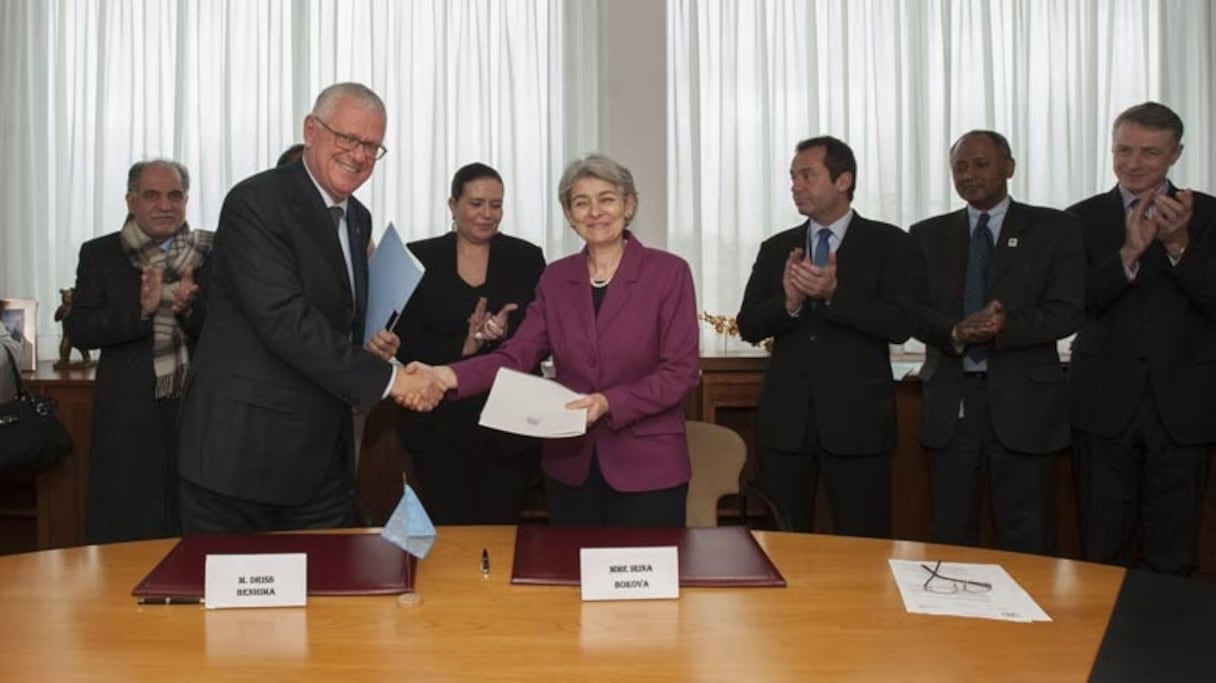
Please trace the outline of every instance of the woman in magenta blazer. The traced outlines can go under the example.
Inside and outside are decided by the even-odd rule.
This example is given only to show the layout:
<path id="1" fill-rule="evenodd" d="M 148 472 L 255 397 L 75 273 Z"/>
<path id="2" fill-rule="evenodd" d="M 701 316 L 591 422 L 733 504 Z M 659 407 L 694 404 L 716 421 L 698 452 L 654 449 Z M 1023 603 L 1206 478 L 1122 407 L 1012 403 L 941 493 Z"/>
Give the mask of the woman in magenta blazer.
<path id="1" fill-rule="evenodd" d="M 626 229 L 637 209 L 637 193 L 631 173 L 618 163 L 598 154 L 571 163 L 562 176 L 558 195 L 569 223 L 586 243 L 584 250 L 550 264 L 542 275 L 534 298 L 516 335 L 494 353 L 434 369 L 439 380 L 459 398 L 488 391 L 500 366 L 526 371 L 552 354 L 558 382 L 586 396 L 568 407 L 587 409 L 588 433 L 578 438 L 545 440 L 542 450 L 550 524 L 570 526 L 683 526 L 690 468 L 682 409 L 683 398 L 697 385 L 699 369 L 699 334 L 692 277 L 688 265 L 676 255 L 646 247 Z"/>

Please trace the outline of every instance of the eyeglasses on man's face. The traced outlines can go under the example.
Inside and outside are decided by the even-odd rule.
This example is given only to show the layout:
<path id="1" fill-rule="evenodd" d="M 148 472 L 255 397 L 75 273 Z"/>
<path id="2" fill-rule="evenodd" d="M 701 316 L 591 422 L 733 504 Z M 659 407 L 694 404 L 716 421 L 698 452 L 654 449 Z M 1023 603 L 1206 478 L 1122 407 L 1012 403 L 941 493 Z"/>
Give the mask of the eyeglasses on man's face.
<path id="1" fill-rule="evenodd" d="M 933 567 L 923 564 L 919 565 L 930 574 L 923 585 L 924 591 L 947 594 L 963 592 L 968 593 L 986 593 L 992 589 L 992 585 L 989 583 L 946 576 L 940 573 L 942 563 L 939 559 Z"/>
<path id="2" fill-rule="evenodd" d="M 369 157 L 378 160 L 384 157 L 388 150 L 382 144 L 361 140 L 353 135 L 336 130 L 319 117 L 314 115 L 313 118 L 334 136 L 337 146 L 344 151 L 352 152 L 359 148 Z"/>

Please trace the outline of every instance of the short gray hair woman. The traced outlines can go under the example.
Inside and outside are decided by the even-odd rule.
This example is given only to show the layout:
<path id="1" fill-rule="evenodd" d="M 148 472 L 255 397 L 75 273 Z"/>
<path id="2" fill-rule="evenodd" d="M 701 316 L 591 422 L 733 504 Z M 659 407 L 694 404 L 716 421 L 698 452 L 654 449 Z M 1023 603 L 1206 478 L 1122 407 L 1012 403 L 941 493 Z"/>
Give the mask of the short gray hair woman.
<path id="1" fill-rule="evenodd" d="M 439 382 L 459 399 L 488 391 L 501 367 L 525 372 L 550 355 L 554 361 L 557 381 L 583 396 L 564 407 L 585 411 L 587 431 L 579 437 L 543 440 L 541 463 L 545 474 L 549 524 L 556 526 L 684 526 L 690 468 L 682 407 L 684 398 L 698 384 L 699 340 L 695 293 L 689 265 L 674 254 L 646 247 L 626 227 L 638 207 L 633 175 L 622 165 L 602 155 L 591 155 L 572 162 L 563 173 L 557 192 L 568 222 L 585 242 L 585 249 L 549 264 L 536 287 L 536 296 L 514 338 L 492 352 L 433 369 Z"/>
<path id="2" fill-rule="evenodd" d="M 569 164 L 562 175 L 558 189 L 559 201 L 564 210 L 569 211 L 573 186 L 577 180 L 585 178 L 595 178 L 613 184 L 626 201 L 631 199 L 635 209 L 626 215 L 626 227 L 630 224 L 636 211 L 638 195 L 632 174 L 627 168 L 609 157 L 599 154 L 590 154 Z"/>

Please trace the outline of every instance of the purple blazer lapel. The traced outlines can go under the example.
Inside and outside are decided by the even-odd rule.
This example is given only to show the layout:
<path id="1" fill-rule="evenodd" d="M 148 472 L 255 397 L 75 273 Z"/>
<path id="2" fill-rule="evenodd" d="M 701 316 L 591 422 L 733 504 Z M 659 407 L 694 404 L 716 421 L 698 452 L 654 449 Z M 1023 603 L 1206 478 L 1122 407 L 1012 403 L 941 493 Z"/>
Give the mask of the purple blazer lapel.
<path id="1" fill-rule="evenodd" d="M 602 336 L 604 330 L 611 326 L 615 318 L 628 308 L 641 272 L 643 246 L 638 239 L 631 234 L 626 233 L 627 242 L 619 265 L 605 294 L 604 300 L 595 321 L 597 336 Z"/>
<path id="2" fill-rule="evenodd" d="M 560 296 L 569 302 L 569 308 L 577 318 L 578 326 L 583 339 L 593 350 L 598 349 L 596 329 L 596 317 L 591 296 L 589 278 L 585 260 L 586 248 L 574 256 L 564 260 L 562 281 L 565 287 Z"/>

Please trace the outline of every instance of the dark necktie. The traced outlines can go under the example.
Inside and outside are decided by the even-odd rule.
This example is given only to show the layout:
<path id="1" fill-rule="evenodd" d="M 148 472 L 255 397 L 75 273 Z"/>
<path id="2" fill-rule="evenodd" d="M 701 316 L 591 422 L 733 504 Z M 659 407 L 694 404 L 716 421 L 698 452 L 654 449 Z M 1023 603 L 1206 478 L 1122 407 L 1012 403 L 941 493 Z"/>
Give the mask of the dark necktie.
<path id="1" fill-rule="evenodd" d="M 971 236 L 967 262 L 966 279 L 963 300 L 963 313 L 964 318 L 984 308 L 988 270 L 993 248 L 991 232 L 989 228 L 989 213 L 982 213 Z M 968 345 L 967 354 L 974 362 L 982 362 L 986 357 L 986 349 L 984 345 Z"/>
<path id="2" fill-rule="evenodd" d="M 334 227 L 337 231 L 341 231 L 341 224 L 344 213 L 343 207 L 337 205 L 329 207 L 329 210 Z M 355 291 L 353 266 L 350 253 L 343 253 L 343 259 L 348 275 L 348 281 L 353 296 Z M 343 252 L 349 252 L 354 249 L 349 223 L 347 229 L 347 249 Z"/>
<path id="3" fill-rule="evenodd" d="M 354 312 L 351 322 L 351 339 L 358 341 L 362 332 L 358 314 L 358 291 L 356 286 L 353 257 L 353 251 L 355 247 L 355 231 L 348 220 L 347 225 L 347 246 L 343 254 L 343 260 L 347 271 Z M 338 206 L 330 206 L 329 210 L 334 227 L 337 231 L 341 231 L 341 224 L 344 213 L 343 207 Z"/>
<path id="4" fill-rule="evenodd" d="M 340 227 L 342 218 L 344 214 L 344 210 L 341 206 L 335 205 L 329 207 L 329 210 L 334 227 L 339 228 Z"/>

